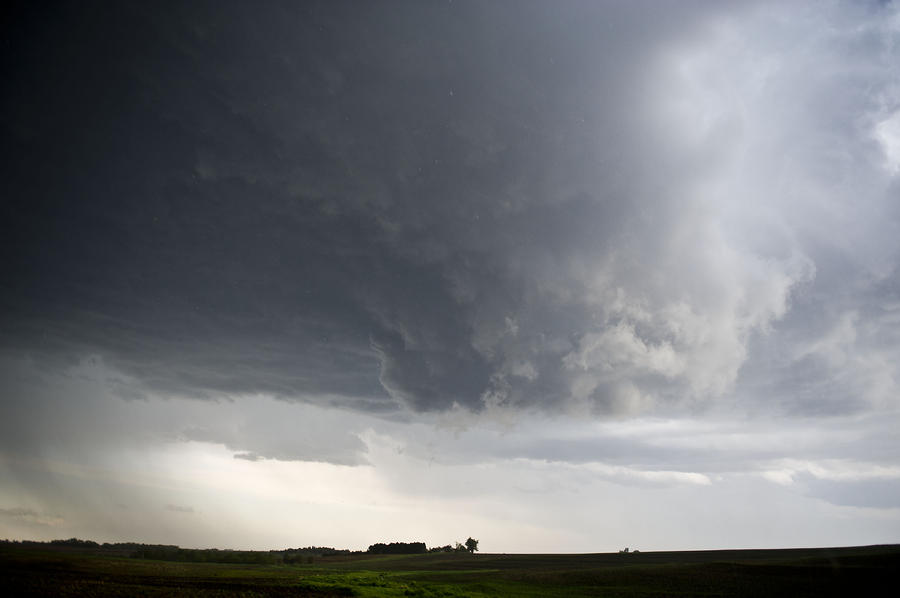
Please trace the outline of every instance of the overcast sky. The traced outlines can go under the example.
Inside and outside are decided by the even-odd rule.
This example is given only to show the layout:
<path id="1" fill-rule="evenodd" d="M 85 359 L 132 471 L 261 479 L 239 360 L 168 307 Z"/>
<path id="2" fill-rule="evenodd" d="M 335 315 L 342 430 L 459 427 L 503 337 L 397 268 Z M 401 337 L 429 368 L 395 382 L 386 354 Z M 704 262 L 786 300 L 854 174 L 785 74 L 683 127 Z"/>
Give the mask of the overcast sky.
<path id="1" fill-rule="evenodd" d="M 900 542 L 900 6 L 895 2 L 574 2 L 482 1 L 332 2 L 28 3 L 8 14 L 2 50 L 2 283 L 0 293 L 0 538 L 72 538 L 260 549 L 318 545 L 363 549 L 374 542 L 423 541 L 432 547 L 476 537 L 486 552 L 546 552 L 847 545 Z"/>

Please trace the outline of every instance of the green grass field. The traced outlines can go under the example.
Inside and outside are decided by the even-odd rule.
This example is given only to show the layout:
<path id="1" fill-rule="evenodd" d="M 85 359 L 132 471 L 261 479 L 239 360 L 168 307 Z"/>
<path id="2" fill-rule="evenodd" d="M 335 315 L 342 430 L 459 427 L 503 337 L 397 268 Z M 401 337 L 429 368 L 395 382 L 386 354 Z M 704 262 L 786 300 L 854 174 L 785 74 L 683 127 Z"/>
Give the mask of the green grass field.
<path id="1" fill-rule="evenodd" d="M 343 596 L 376 597 L 476 597 L 499 596 L 547 597 L 754 596 L 876 596 L 897 585 L 900 568 L 900 546 L 788 550 L 657 552 L 568 555 L 431 554 L 408 556 L 380 556 L 325 557 L 304 565 L 246 565 L 152 561 L 111 556 L 88 551 L 28 547 L 8 544 L 0 547 L 0 586 L 7 596 L 157 597 L 162 596 L 212 597 L 320 597 Z"/>

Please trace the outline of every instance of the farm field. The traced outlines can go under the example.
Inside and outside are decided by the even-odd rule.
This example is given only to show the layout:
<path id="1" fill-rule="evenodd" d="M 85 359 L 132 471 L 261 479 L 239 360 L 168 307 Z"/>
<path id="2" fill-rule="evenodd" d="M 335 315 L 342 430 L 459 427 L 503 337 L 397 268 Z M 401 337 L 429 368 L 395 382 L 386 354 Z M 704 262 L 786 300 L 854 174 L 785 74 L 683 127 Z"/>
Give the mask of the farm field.
<path id="1" fill-rule="evenodd" d="M 333 596 L 394 597 L 583 596 L 606 597 L 693 596 L 867 596 L 897 584 L 900 567 L 900 546 L 774 550 L 748 550 L 582 554 L 576 555 L 502 554 L 428 554 L 424 555 L 324 557 L 304 565 L 248 565 L 154 561 L 75 550 L 36 548 L 8 544 L 0 547 L 0 573 L 6 596 L 82 596 L 97 597 L 142 596 L 233 597 L 329 597 Z"/>

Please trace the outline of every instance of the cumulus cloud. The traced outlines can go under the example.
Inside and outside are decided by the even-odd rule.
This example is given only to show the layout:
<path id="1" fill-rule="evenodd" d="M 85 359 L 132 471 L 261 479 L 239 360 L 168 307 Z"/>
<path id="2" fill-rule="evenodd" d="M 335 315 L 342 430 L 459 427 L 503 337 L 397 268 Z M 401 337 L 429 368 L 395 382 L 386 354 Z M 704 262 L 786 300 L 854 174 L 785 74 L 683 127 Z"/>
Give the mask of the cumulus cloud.
<path id="1" fill-rule="evenodd" d="M 202 6 L 151 18 L 136 6 L 116 7 L 117 32 L 97 37 L 80 12 L 62 9 L 16 37 L 22 64 L 5 67 L 11 81 L 3 149 L 13 205 L 4 252 L 12 281 L 4 290 L 3 348 L 52 363 L 95 354 L 138 385 L 122 385 L 122 394 L 145 392 L 207 398 L 257 393 L 381 415 L 503 406 L 609 414 L 669 412 L 756 392 L 746 373 L 774 380 L 766 395 L 798 395 L 797 413 L 816 408 L 801 398 L 826 375 L 851 410 L 886 404 L 895 388 L 890 314 L 873 311 L 896 302 L 897 210 L 891 206 L 897 94 L 895 7 L 832 4 L 819 10 L 795 5 L 678 6 L 653 19 L 627 4 L 516 7 L 516 19 L 505 18 L 506 5 L 407 6 L 400 12 L 338 6 L 253 9 L 237 3 L 224 6 L 212 28 Z M 850 345 L 827 345 L 846 313 L 857 329 Z M 49 47 L 65 60 L 52 64 L 38 48 Z M 838 375 L 835 358 L 852 370 Z M 55 77 L 56 63 L 73 75 Z"/>

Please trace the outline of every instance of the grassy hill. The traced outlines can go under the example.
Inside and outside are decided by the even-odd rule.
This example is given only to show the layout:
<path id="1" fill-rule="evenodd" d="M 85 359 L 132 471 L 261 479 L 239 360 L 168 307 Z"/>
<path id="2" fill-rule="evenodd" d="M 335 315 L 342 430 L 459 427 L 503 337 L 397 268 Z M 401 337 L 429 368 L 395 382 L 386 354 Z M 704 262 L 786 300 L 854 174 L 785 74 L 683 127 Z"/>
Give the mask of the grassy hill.
<path id="1" fill-rule="evenodd" d="M 317 558 L 312 564 L 266 565 L 170 562 L 111 556 L 103 553 L 37 545 L 0 545 L 0 572 L 7 595 L 116 597 L 120 596 L 255 597 L 321 597 L 340 596 L 385 597 L 592 596 L 596 597 L 713 596 L 857 596 L 875 594 L 880 588 L 896 586 L 900 562 L 900 546 L 770 550 L 736 550 L 586 554 L 437 554 L 388 556 L 346 555 Z"/>

